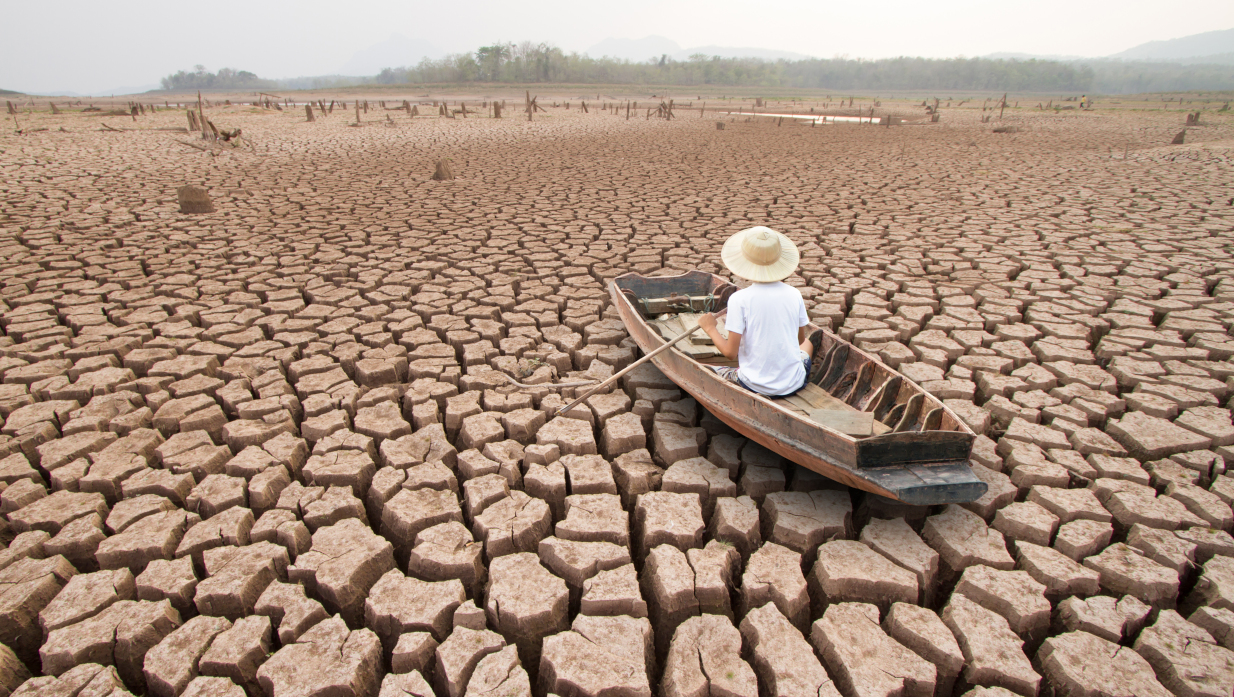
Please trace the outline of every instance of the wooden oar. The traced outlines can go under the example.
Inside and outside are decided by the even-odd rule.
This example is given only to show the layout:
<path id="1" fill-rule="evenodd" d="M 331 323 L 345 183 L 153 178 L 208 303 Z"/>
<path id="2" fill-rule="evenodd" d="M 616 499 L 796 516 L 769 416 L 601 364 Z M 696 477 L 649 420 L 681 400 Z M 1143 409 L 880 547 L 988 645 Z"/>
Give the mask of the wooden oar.
<path id="1" fill-rule="evenodd" d="M 595 393 L 605 388 L 635 368 L 667 350 L 693 334 L 702 327 L 696 324 L 692 329 L 686 330 L 662 346 L 656 349 L 586 392 L 568 405 L 559 409 L 554 413 L 554 417 L 563 415 Z M 716 315 L 721 316 L 725 314 L 726 310 Z"/>

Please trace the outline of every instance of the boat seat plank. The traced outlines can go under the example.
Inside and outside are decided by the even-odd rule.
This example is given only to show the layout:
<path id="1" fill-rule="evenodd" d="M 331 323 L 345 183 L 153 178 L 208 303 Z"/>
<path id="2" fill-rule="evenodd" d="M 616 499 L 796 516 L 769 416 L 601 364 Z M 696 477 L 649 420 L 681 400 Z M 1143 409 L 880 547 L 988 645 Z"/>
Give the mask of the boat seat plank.
<path id="1" fill-rule="evenodd" d="M 797 393 L 785 400 L 797 404 L 801 404 L 804 409 L 819 409 L 856 411 L 853 407 L 838 399 L 816 384 L 810 383 Z"/>
<path id="2" fill-rule="evenodd" d="M 649 321 L 657 330 L 665 340 L 672 340 L 685 331 L 695 329 L 698 325 L 698 319 L 702 313 L 681 313 L 673 315 L 665 315 L 658 319 Z M 714 347 L 712 339 L 700 330 L 689 338 L 677 344 L 676 348 L 698 361 L 714 357 L 722 357 L 720 351 Z M 723 323 L 723 317 L 716 324 L 722 336 L 727 336 Z"/>
<path id="3" fill-rule="evenodd" d="M 689 328 L 697 327 L 698 314 L 690 313 L 682 313 L 683 314 L 669 316 L 649 322 L 661 335 L 666 340 L 674 339 L 683 331 Z M 713 345 L 701 344 L 696 341 L 696 337 L 692 337 L 676 344 L 676 348 L 696 360 L 723 355 Z M 704 334 L 699 333 L 699 335 L 709 343 L 711 339 Z"/>
<path id="4" fill-rule="evenodd" d="M 681 331 L 689 331 L 696 330 L 699 324 L 700 313 L 681 313 L 676 316 L 681 326 Z M 695 345 L 714 345 L 712 339 L 704 332 L 698 331 L 688 340 Z"/>
<path id="5" fill-rule="evenodd" d="M 808 413 L 809 418 L 815 422 L 854 437 L 863 438 L 873 435 L 875 421 L 871 413 L 849 410 L 812 409 Z"/>
<path id="6" fill-rule="evenodd" d="M 813 415 L 817 412 L 845 412 L 853 414 L 864 414 L 841 400 L 837 399 L 815 384 L 809 384 L 795 395 L 782 400 L 808 416 L 813 420 L 824 425 L 831 426 L 829 420 L 821 420 Z M 870 431 L 864 435 L 880 435 L 891 430 L 889 426 L 873 420 L 872 414 L 870 420 L 871 424 Z M 835 420 L 839 417 L 828 416 L 824 418 Z M 848 433 L 857 436 L 859 433 Z M 841 431 L 846 432 L 841 428 L 836 428 Z"/>

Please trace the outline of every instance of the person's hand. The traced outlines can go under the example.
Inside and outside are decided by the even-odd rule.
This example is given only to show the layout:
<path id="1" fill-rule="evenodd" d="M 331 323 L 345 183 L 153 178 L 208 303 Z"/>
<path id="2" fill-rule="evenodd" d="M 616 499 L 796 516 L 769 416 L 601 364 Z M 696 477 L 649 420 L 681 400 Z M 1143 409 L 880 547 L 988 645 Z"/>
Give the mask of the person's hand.
<path id="1" fill-rule="evenodd" d="M 717 326 L 717 321 L 715 315 L 711 313 L 702 314 L 698 319 L 698 326 L 705 332 L 709 332 L 715 330 Z"/>

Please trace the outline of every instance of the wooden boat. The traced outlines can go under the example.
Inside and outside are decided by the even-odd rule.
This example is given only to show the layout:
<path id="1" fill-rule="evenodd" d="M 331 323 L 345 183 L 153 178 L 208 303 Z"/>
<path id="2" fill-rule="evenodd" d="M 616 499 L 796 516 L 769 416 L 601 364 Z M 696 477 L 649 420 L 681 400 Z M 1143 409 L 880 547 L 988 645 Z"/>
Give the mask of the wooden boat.
<path id="1" fill-rule="evenodd" d="M 772 399 L 753 393 L 720 378 L 709 366 L 736 364 L 719 354 L 702 331 L 652 359 L 653 364 L 715 416 L 742 435 L 795 462 L 838 482 L 914 506 L 974 501 L 987 491 L 986 483 L 974 475 L 968 463 L 975 434 L 939 400 L 877 358 L 824 329 L 822 371 L 813 382 L 792 397 Z M 694 271 L 676 276 L 652 277 L 631 273 L 615 278 L 609 291 L 628 332 L 646 354 L 695 323 L 699 312 L 719 312 L 738 288 L 717 275 Z"/>

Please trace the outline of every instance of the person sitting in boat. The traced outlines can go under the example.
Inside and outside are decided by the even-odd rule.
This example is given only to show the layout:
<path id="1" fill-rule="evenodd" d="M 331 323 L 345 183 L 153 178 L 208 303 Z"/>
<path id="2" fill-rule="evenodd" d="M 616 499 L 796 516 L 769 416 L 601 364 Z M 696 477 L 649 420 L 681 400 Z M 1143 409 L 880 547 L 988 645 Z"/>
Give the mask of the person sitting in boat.
<path id="1" fill-rule="evenodd" d="M 699 325 L 713 341 L 716 348 L 727 358 L 738 362 L 738 367 L 712 366 L 719 376 L 748 390 L 770 397 L 790 396 L 805 387 L 812 364 L 822 340 L 821 330 L 807 337 L 805 332 L 809 321 L 801 292 L 782 281 L 796 271 L 800 256 L 796 245 L 784 235 L 763 225 L 739 231 L 725 242 L 721 254 L 723 263 L 735 275 L 753 282 L 751 286 L 733 293 L 727 303 L 726 338 L 718 332 L 716 315 L 709 313 L 699 317 Z"/>

